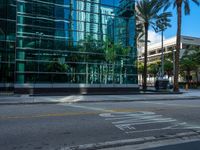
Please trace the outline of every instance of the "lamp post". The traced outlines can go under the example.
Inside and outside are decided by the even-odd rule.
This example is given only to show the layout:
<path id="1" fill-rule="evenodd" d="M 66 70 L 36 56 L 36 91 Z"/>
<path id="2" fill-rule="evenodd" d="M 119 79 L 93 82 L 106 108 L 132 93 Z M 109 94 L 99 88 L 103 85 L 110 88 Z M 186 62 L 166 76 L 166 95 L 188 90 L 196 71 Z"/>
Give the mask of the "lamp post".
<path id="1" fill-rule="evenodd" d="M 40 60 L 40 56 L 41 54 L 39 49 L 41 48 L 41 44 L 42 40 L 41 42 L 43 35 L 44 37 L 44 33 L 40 32 L 36 32 L 36 36 L 39 37 L 38 50 L 38 64 L 37 68 L 38 72 L 38 79 L 39 77 L 39 73 L 40 69 L 39 66 Z"/>
<path id="2" fill-rule="evenodd" d="M 173 15 L 169 12 L 167 12 L 165 13 L 160 16 L 159 17 L 157 21 L 156 20 L 156 25 L 157 27 L 155 29 L 156 32 L 161 32 L 161 76 L 159 77 L 163 78 L 164 74 L 164 31 L 169 27 L 171 27 L 170 22 L 171 20 L 168 18 L 172 16 Z"/>
<path id="3" fill-rule="evenodd" d="M 162 30 L 160 30 L 161 34 L 161 75 L 160 73 L 161 76 L 159 77 L 163 78 L 164 74 L 164 31 L 166 28 Z"/>

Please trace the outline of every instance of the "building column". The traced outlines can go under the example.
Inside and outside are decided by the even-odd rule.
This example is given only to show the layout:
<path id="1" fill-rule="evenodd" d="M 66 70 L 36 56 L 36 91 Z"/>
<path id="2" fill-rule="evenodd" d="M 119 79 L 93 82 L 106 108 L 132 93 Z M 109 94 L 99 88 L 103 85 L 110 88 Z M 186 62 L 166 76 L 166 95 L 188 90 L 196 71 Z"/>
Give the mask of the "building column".
<path id="1" fill-rule="evenodd" d="M 24 62 L 17 62 L 17 71 L 23 74 L 19 74 L 18 72 L 17 77 L 17 83 L 23 83 L 25 82 L 25 78 L 23 72 L 24 74 L 25 69 L 25 65 Z M 23 51 L 16 51 L 17 59 L 20 60 L 25 60 L 25 52 Z M 17 34 L 20 38 L 23 34 L 23 27 L 19 27 L 17 26 L 17 33 L 18 32 Z M 17 3 L 17 5 L 19 12 L 23 12 L 24 8 L 24 4 L 20 3 Z M 21 15 L 20 17 L 16 16 L 18 17 L 17 21 L 17 25 L 20 24 L 23 24 L 24 23 L 24 19 Z M 23 39 L 21 38 L 16 39 L 18 40 L 18 47 L 21 48 L 23 47 Z"/>

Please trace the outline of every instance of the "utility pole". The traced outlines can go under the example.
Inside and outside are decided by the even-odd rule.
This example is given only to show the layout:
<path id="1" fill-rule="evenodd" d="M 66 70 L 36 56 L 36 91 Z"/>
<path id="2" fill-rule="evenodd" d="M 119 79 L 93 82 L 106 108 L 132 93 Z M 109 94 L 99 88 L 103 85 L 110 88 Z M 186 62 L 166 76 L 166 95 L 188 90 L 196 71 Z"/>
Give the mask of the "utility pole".
<path id="1" fill-rule="evenodd" d="M 161 45 L 162 49 L 161 52 L 162 50 L 161 61 L 161 76 L 163 79 L 164 73 L 164 45 L 163 47 L 164 43 L 164 40 L 163 42 L 164 37 L 163 33 L 164 35 L 164 31 L 162 29 L 161 33 L 161 37 L 162 43 L 161 41 L 162 45 L 162 47 Z"/>

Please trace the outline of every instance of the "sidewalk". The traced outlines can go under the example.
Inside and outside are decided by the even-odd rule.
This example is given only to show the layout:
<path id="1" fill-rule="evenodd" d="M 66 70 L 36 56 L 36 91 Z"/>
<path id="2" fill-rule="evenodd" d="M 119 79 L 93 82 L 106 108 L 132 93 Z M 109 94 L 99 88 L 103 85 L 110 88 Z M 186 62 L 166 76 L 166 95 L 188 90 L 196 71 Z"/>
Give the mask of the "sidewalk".
<path id="1" fill-rule="evenodd" d="M 118 95 L 79 95 L 59 96 L 38 96 L 20 95 L 16 95 L 12 94 L 6 95 L 0 95 L 0 105 L 28 104 L 47 104 L 66 103 L 74 103 L 93 102 L 121 102 L 140 101 L 147 101 L 166 100 L 180 100 L 195 99 L 199 99 L 200 101 L 200 89 L 194 89 L 187 91 L 183 90 L 179 91 L 184 93 L 180 94 L 161 94 L 157 93 L 141 94 Z"/>

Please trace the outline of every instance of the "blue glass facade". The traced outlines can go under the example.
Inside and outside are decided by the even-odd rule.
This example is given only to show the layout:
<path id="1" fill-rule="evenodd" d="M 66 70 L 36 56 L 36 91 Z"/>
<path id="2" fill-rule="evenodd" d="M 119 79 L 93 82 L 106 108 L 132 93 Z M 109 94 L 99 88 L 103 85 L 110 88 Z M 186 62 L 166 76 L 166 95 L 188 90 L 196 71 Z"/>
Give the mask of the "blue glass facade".
<path id="1" fill-rule="evenodd" d="M 1 5 L 1 13 L 4 8 L 8 13 L 0 16 L 0 32 L 0 39 L 7 47 L 0 46 L 1 51 L 0 60 L 1 70 L 5 71 L 4 75 L 1 75 L 1 82 L 8 82 L 6 78 L 8 71 L 3 69 L 3 63 L 7 62 L 7 66 L 11 65 L 10 70 L 10 82 L 15 84 L 17 89 L 26 85 L 42 85 L 57 84 L 65 86 L 68 85 L 70 86 L 83 84 L 88 86 L 93 85 L 96 87 L 122 85 L 120 86 L 137 85 L 136 54 L 136 50 L 134 41 L 135 33 L 134 0 L 8 0 L 3 0 L 3 5 Z M 5 24 L 5 22 L 10 23 L 10 26 Z M 12 7 L 13 9 L 8 8 L 6 7 Z M 5 62 L 3 59 L 8 59 Z"/>
<path id="2" fill-rule="evenodd" d="M 13 87 L 14 80 L 15 60 L 15 52 L 16 30 L 16 2 L 13 0 L 1 0 L 0 3 L 0 88 L 9 86 Z"/>

